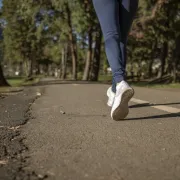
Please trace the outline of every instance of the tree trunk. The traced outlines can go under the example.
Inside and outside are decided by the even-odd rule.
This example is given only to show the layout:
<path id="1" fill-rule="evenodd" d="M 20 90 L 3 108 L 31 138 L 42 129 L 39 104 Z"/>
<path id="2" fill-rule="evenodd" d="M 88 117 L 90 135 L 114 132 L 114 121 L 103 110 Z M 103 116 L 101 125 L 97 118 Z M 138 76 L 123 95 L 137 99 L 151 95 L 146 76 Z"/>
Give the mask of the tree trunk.
<path id="1" fill-rule="evenodd" d="M 36 67 L 37 68 L 36 75 L 40 75 L 40 66 L 39 62 L 37 62 Z"/>
<path id="2" fill-rule="evenodd" d="M 176 39 L 175 41 L 176 47 L 173 53 L 173 57 L 172 62 L 173 69 L 172 73 L 173 77 L 173 82 L 177 82 L 177 70 L 178 64 L 180 60 L 180 34 Z"/>
<path id="3" fill-rule="evenodd" d="M 33 60 L 29 60 L 29 64 L 28 62 L 29 65 L 28 78 L 31 78 L 33 74 Z"/>
<path id="4" fill-rule="evenodd" d="M 173 80 L 174 84 L 177 80 L 177 72 L 176 74 L 177 68 L 177 61 L 175 59 L 173 63 L 172 62 L 173 71 L 172 69 Z"/>
<path id="5" fill-rule="evenodd" d="M 67 54 L 68 56 L 67 52 L 68 54 L 68 48 L 67 43 L 64 48 L 62 50 L 62 76 L 61 77 L 63 80 L 66 79 L 66 75 L 67 61 Z"/>
<path id="6" fill-rule="evenodd" d="M 130 77 L 131 75 L 131 80 L 134 81 L 134 71 L 133 67 L 134 69 L 134 65 L 132 61 L 129 62 L 131 62 L 130 65 L 131 63 L 130 69 L 130 73 L 131 73 Z"/>
<path id="7" fill-rule="evenodd" d="M 166 60 L 168 52 L 168 43 L 166 42 L 164 42 L 162 46 L 161 55 L 161 66 L 160 73 L 160 77 L 163 77 L 164 73 L 165 75 L 165 70 Z"/>
<path id="8" fill-rule="evenodd" d="M 88 45 L 87 58 L 85 63 L 85 67 L 83 76 L 83 80 L 88 80 L 89 78 L 90 71 L 90 67 L 92 59 L 92 30 L 90 27 L 88 34 Z"/>
<path id="9" fill-rule="evenodd" d="M 19 76 L 23 76 L 24 72 L 23 71 L 23 63 L 21 61 L 19 64 Z"/>
<path id="10" fill-rule="evenodd" d="M 152 67 L 154 60 L 154 58 L 151 58 L 148 69 L 148 75 L 150 79 L 152 76 Z"/>
<path id="11" fill-rule="evenodd" d="M 101 31 L 100 31 L 96 33 L 96 39 L 94 52 L 94 56 L 92 61 L 91 74 L 90 80 L 94 81 L 98 81 L 99 72 L 100 66 L 101 50 L 101 47 L 102 35 Z"/>
<path id="12" fill-rule="evenodd" d="M 48 76 L 52 76 L 52 64 L 48 64 Z"/>
<path id="13" fill-rule="evenodd" d="M 150 79 L 153 75 L 152 72 L 152 66 L 154 62 L 154 53 L 157 47 L 157 42 L 154 42 L 152 46 L 151 58 L 148 69 L 148 75 Z"/>
<path id="14" fill-rule="evenodd" d="M 28 61 L 24 59 L 23 61 L 23 65 L 25 73 L 25 76 L 28 77 L 29 71 L 29 66 Z"/>
<path id="15" fill-rule="evenodd" d="M 3 71 L 1 64 L 0 65 L 0 86 L 9 86 L 9 85 L 4 76 Z"/>
<path id="16" fill-rule="evenodd" d="M 68 19 L 69 32 L 68 36 L 69 36 L 71 51 L 72 61 L 72 79 L 75 80 L 77 79 L 77 49 L 76 42 L 76 38 L 74 38 L 72 26 L 72 22 L 71 11 L 70 11 L 68 3 L 66 3 L 67 21 Z"/>
<path id="17" fill-rule="evenodd" d="M 47 77 L 49 75 L 48 72 L 49 68 L 49 64 L 47 62 L 45 65 L 45 76 Z"/>
<path id="18" fill-rule="evenodd" d="M 140 81 L 142 77 L 142 66 L 140 61 L 138 64 L 137 80 Z"/>

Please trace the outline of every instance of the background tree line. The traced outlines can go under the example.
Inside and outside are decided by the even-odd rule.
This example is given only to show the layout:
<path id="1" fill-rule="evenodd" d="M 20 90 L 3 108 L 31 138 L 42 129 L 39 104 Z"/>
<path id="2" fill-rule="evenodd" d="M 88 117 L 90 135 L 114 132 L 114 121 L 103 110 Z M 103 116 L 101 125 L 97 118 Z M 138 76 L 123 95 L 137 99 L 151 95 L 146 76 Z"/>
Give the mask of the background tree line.
<path id="1" fill-rule="evenodd" d="M 0 68 L 0 86 L 8 85 L 3 75 L 3 71 L 4 67 L 18 67 L 20 77 L 25 76 L 29 78 L 35 75 L 43 74 L 50 75 L 56 75 L 53 73 L 58 72 L 57 76 L 62 79 L 77 79 L 98 81 L 100 71 L 105 74 L 107 71 L 108 63 L 105 55 L 102 34 L 92 4 L 91 0 L 20 0 L 16 1 L 12 0 L 3 0 L 0 15 L 0 23 L 1 27 L 0 50 L 1 63 Z M 180 5 L 179 0 L 139 0 L 139 8 L 132 28 L 130 33 L 128 45 L 128 56 L 127 75 L 142 78 L 170 77 L 170 81 L 179 81 L 180 63 Z"/>

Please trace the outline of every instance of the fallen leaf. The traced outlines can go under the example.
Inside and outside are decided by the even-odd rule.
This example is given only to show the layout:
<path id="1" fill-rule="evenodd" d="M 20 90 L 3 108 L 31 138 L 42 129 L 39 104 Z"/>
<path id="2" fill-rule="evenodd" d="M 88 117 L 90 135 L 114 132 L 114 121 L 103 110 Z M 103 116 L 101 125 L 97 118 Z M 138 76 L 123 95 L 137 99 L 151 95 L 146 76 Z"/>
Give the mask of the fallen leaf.
<path id="1" fill-rule="evenodd" d="M 41 96 L 41 93 L 39 92 L 36 93 L 37 96 Z"/>
<path id="2" fill-rule="evenodd" d="M 63 111 L 60 111 L 61 114 L 67 114 Z"/>
<path id="3" fill-rule="evenodd" d="M 9 130 L 17 130 L 21 127 L 19 126 L 15 126 L 17 127 L 8 127 Z"/>
<path id="4" fill-rule="evenodd" d="M 7 160 L 0 160 L 0 165 L 5 165 L 9 162 Z"/>

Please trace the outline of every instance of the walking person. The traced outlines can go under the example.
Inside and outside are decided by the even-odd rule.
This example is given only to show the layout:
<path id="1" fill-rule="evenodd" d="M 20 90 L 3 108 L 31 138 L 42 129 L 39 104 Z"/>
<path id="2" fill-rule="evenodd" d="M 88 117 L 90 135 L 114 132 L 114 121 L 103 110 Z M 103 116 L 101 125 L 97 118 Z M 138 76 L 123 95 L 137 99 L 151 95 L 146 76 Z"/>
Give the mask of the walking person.
<path id="1" fill-rule="evenodd" d="M 105 42 L 105 48 L 108 61 L 112 70 L 113 79 L 112 82 L 112 86 L 108 89 L 107 93 L 108 97 L 108 106 L 112 107 L 111 112 L 111 117 L 115 120 L 119 120 L 123 119 L 128 115 L 129 111 L 128 104 L 129 100 L 133 97 L 134 91 L 128 84 L 125 80 L 126 58 L 126 48 L 128 35 L 135 15 L 138 7 L 138 0 L 93 0 L 93 4 L 98 18 L 100 23 L 104 38 Z"/>

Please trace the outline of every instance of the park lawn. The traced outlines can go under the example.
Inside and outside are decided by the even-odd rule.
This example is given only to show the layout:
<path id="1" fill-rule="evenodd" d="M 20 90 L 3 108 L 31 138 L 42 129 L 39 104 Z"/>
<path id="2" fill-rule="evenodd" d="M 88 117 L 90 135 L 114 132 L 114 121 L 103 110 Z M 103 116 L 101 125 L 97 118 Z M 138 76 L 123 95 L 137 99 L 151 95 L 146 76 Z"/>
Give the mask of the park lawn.
<path id="1" fill-rule="evenodd" d="M 14 78 L 10 78 L 8 79 L 7 77 L 8 84 L 9 82 L 10 87 L 0 87 L 0 93 L 5 93 L 18 92 L 23 90 L 23 86 L 30 86 L 34 84 L 38 83 L 40 78 L 39 77 L 35 77 L 34 80 L 30 81 L 25 81 L 25 77 L 16 77 Z"/>
<path id="2" fill-rule="evenodd" d="M 180 83 L 173 83 L 169 84 L 158 84 L 150 85 L 150 88 L 152 86 L 154 88 L 180 88 Z"/>
<path id="3" fill-rule="evenodd" d="M 19 78 L 21 79 L 7 79 L 8 83 L 12 86 L 22 86 L 23 84 L 25 79 L 23 78 Z"/>
<path id="4" fill-rule="evenodd" d="M 103 82 L 106 81 L 104 82 L 108 81 L 112 81 L 112 75 L 99 75 L 98 81 L 99 79 L 100 83 L 101 81 Z"/>
<path id="5" fill-rule="evenodd" d="M 180 90 L 180 83 L 176 83 L 164 84 L 150 84 L 149 85 L 148 80 L 144 81 L 134 82 L 130 82 L 129 81 L 130 85 L 140 87 L 155 88 L 179 88 Z M 106 81 L 111 82 L 112 80 L 112 76 L 110 75 L 100 75 L 99 78 L 100 83 L 101 81 L 104 82 L 108 82 Z"/>
<path id="6" fill-rule="evenodd" d="M 176 83 L 164 84 L 149 84 L 146 82 L 131 82 L 133 83 L 129 83 L 133 86 L 141 87 L 154 88 L 180 88 L 180 83 Z"/>
<path id="7" fill-rule="evenodd" d="M 13 86 L 15 87 L 11 86 L 9 87 L 0 87 L 0 97 L 1 95 L 1 94 L 5 94 L 14 93 L 18 92 L 23 91 L 24 88 L 23 87 L 19 87 L 15 86 L 17 87 Z"/>
<path id="8" fill-rule="evenodd" d="M 17 87 L 22 86 L 32 85 L 36 83 L 38 83 L 40 78 L 39 77 L 35 77 L 34 80 L 30 81 L 25 81 L 26 78 L 24 77 L 15 78 L 17 77 L 13 78 L 7 78 L 8 83 L 13 87 Z"/>

